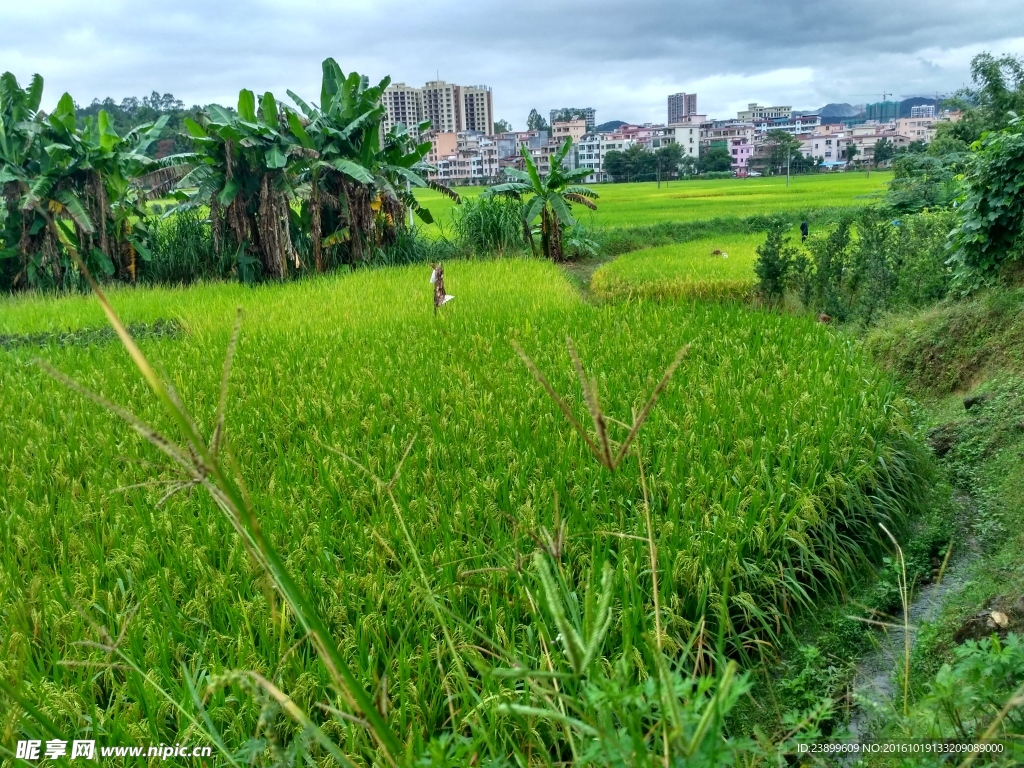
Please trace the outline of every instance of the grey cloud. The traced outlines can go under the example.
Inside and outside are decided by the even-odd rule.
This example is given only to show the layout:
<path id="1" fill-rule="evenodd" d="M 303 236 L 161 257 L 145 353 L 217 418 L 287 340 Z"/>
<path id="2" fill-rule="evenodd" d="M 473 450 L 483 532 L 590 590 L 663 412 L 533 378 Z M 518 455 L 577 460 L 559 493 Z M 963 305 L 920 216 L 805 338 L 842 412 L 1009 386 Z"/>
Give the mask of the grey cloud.
<path id="1" fill-rule="evenodd" d="M 884 90 L 898 94 L 954 90 L 966 80 L 969 55 L 980 50 L 1024 52 L 1024 15 L 1019 14 L 1019 0 L 989 0 L 901 3 L 885 0 L 841 0 L 715 3 L 662 0 L 634 3 L 620 1 L 422 2 L 258 2 L 182 0 L 160 7 L 117 0 L 101 4 L 57 0 L 1 0 L 0 34 L 0 70 L 11 69 L 23 80 L 37 70 L 47 77 L 47 102 L 67 89 L 82 103 L 98 97 L 170 91 L 187 102 L 232 101 L 241 86 L 283 94 L 286 87 L 315 100 L 319 85 L 319 62 L 333 55 L 345 69 L 416 84 L 436 76 L 460 83 L 485 83 L 494 87 L 496 114 L 521 126 L 530 107 L 546 110 L 568 104 L 596 106 L 600 119 L 663 120 L 666 94 L 680 89 L 698 89 L 700 110 L 725 114 L 728 107 L 751 100 L 792 103 L 799 108 L 817 107 L 828 101 L 865 101 Z"/>

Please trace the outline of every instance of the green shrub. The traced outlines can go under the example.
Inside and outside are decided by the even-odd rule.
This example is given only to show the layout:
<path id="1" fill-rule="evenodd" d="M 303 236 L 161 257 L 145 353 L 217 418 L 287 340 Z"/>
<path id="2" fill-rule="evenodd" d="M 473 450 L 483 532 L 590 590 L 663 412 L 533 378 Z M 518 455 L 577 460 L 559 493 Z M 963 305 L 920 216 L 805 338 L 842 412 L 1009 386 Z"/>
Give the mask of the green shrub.
<path id="1" fill-rule="evenodd" d="M 864 209 L 855 216 L 842 216 L 832 228 L 811 235 L 791 261 L 789 283 L 806 307 L 829 315 L 838 320 L 872 324 L 885 312 L 924 305 L 942 298 L 949 292 L 953 272 L 947 264 L 946 242 L 948 233 L 955 220 L 954 212 L 943 210 L 899 216 L 889 209 L 877 206 Z"/>
<path id="2" fill-rule="evenodd" d="M 462 204 L 454 209 L 453 215 L 456 239 L 463 248 L 476 255 L 485 255 L 521 252 L 527 247 L 524 230 L 522 201 L 502 196 L 465 197 Z"/>
<path id="3" fill-rule="evenodd" d="M 211 226 L 197 209 L 178 211 L 164 218 L 152 218 L 150 228 L 155 233 L 151 257 L 143 266 L 140 279 L 154 283 L 188 284 L 201 279 L 219 279 L 227 276 L 231 268 L 226 259 L 215 254 Z"/>
<path id="4" fill-rule="evenodd" d="M 770 222 L 765 242 L 756 248 L 757 258 L 754 267 L 754 271 L 758 279 L 758 289 L 762 296 L 769 301 L 778 301 L 783 296 L 796 254 L 796 250 L 791 244 L 787 234 L 788 226 L 785 220 L 781 218 Z"/>

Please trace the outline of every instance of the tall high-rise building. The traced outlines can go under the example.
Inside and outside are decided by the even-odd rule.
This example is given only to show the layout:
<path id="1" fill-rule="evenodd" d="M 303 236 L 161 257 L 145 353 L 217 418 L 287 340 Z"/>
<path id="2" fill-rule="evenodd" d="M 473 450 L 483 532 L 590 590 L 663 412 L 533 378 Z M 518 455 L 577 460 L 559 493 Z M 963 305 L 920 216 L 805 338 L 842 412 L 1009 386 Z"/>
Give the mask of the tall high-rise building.
<path id="1" fill-rule="evenodd" d="M 491 87 L 482 85 L 462 87 L 462 95 L 464 120 L 463 129 L 479 131 L 490 135 L 493 131 L 494 119 Z"/>
<path id="2" fill-rule="evenodd" d="M 423 110 L 424 120 L 430 120 L 432 130 L 443 132 L 457 132 L 464 129 L 464 105 L 461 87 L 444 81 L 428 81 L 422 89 Z"/>
<path id="3" fill-rule="evenodd" d="M 688 117 L 697 113 L 697 94 L 677 93 L 668 96 L 668 124 L 685 122 Z"/>
<path id="4" fill-rule="evenodd" d="M 867 104 L 864 111 L 864 117 L 868 120 L 875 120 L 879 121 L 894 120 L 899 118 L 900 102 L 890 101 L 881 101 Z"/>
<path id="5" fill-rule="evenodd" d="M 417 126 L 423 119 L 423 103 L 421 89 L 408 86 L 404 83 L 393 83 L 387 87 L 382 97 L 382 101 L 386 111 L 383 122 L 383 131 L 387 132 L 398 123 L 403 123 L 414 137 L 418 138 Z"/>
<path id="6" fill-rule="evenodd" d="M 431 130 L 446 133 L 454 133 L 465 130 L 473 130 L 488 134 L 493 131 L 494 116 L 492 89 L 486 85 L 462 86 L 441 81 L 429 81 L 421 88 L 412 87 L 402 83 L 394 83 L 388 86 L 381 99 L 386 112 L 382 127 L 386 132 L 397 123 L 404 123 L 412 134 L 416 135 L 416 128 L 419 123 L 427 120 L 431 121 Z"/>
<path id="7" fill-rule="evenodd" d="M 549 114 L 549 122 L 553 126 L 555 122 L 566 122 L 578 119 L 584 119 L 588 132 L 594 132 L 596 124 L 596 110 L 593 108 L 585 108 L 565 107 L 567 108 L 552 109 Z"/>

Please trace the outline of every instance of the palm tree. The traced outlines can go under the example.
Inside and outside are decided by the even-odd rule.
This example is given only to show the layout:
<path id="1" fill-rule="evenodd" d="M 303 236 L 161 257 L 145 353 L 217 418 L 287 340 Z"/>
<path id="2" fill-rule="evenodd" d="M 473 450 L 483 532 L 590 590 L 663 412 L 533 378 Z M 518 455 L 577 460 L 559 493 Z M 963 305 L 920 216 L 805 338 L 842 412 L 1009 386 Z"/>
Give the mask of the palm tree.
<path id="1" fill-rule="evenodd" d="M 484 195 L 504 195 L 519 200 L 525 195 L 533 195 L 523 207 L 524 236 L 536 253 L 531 225 L 540 216 L 541 243 L 543 255 L 555 261 L 563 261 L 562 238 L 562 229 L 576 224 L 571 212 L 572 203 L 576 203 L 596 211 L 596 206 L 592 201 L 598 198 L 598 194 L 589 188 L 574 183 L 592 173 L 591 169 L 583 168 L 568 170 L 562 168 L 562 164 L 572 146 L 572 139 L 567 137 L 561 148 L 550 159 L 551 171 L 546 177 L 540 175 L 526 147 L 521 148 L 526 171 L 510 168 L 505 171 L 514 180 L 490 187 Z"/>

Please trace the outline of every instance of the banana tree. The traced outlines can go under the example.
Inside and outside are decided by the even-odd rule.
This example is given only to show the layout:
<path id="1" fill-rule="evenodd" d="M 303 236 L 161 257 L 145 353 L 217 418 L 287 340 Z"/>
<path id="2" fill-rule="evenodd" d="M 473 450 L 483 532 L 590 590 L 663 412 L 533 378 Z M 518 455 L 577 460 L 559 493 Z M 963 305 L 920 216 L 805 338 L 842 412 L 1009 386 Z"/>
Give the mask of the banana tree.
<path id="1" fill-rule="evenodd" d="M 91 236 L 95 231 L 94 222 L 82 201 L 84 181 L 88 173 L 80 132 L 76 126 L 73 100 L 65 93 L 51 114 L 45 117 L 38 109 L 43 87 L 43 80 L 37 75 L 27 89 L 21 89 L 9 72 L 0 77 L 0 173 L 5 210 L 4 247 L 0 252 L 5 262 L 5 287 L 73 288 L 81 282 L 69 256 L 69 248 L 77 251 L 97 272 L 110 274 L 109 260 L 102 256 L 97 260 L 98 251 L 79 247 L 82 235 Z"/>
<path id="2" fill-rule="evenodd" d="M 239 94 L 236 114 L 216 105 L 210 105 L 198 121 L 187 117 L 184 122 L 195 147 L 194 155 L 175 158 L 175 162 L 190 162 L 194 167 L 180 180 L 179 187 L 197 187 L 196 192 L 184 197 L 184 207 L 209 206 L 216 251 L 220 252 L 227 243 L 236 250 L 240 261 L 248 254 L 257 259 L 265 276 L 279 280 L 288 274 L 290 261 L 296 271 L 302 265 L 293 244 L 290 231 L 290 203 L 295 197 L 291 160 L 297 145 L 282 123 L 278 103 L 270 91 L 261 96 L 257 113 L 257 101 L 253 91 L 242 89 Z"/>
<path id="3" fill-rule="evenodd" d="M 346 76 L 333 58 L 323 61 L 320 106 L 312 107 L 290 90 L 288 94 L 299 110 L 287 110 L 289 129 L 300 145 L 302 216 L 309 224 L 312 257 L 318 272 L 336 261 L 352 264 L 365 259 L 369 248 L 391 242 L 404 224 L 406 211 L 413 210 L 428 222 L 430 213 L 418 205 L 409 188 L 431 186 L 424 176 L 429 169 L 423 162 L 431 143 L 414 144 L 404 126 L 396 126 L 382 138 L 381 124 L 385 114 L 382 98 L 390 77 L 371 87 L 367 78 L 354 72 Z M 442 191 L 458 199 L 454 193 L 441 186 Z M 426 130 L 430 125 L 424 122 L 419 129 Z"/>
<path id="4" fill-rule="evenodd" d="M 56 268 L 60 269 L 57 244 L 49 240 L 54 236 L 46 227 L 46 221 L 33 210 L 24 210 L 22 203 L 38 173 L 40 151 L 38 146 L 43 128 L 39 112 L 44 80 L 37 74 L 26 88 L 21 87 L 12 73 L 6 71 L 0 78 L 0 206 L 0 273 L 4 288 L 14 287 L 25 279 L 30 261 L 29 254 L 39 254 L 39 260 L 56 261 Z M 50 267 L 49 263 L 38 264 L 34 267 Z"/>
<path id="5" fill-rule="evenodd" d="M 144 153 L 159 136 L 167 120 L 141 126 L 122 138 L 113 130 L 105 110 L 79 128 L 72 99 L 65 93 L 53 111 L 45 117 L 39 110 L 44 81 L 37 75 L 25 90 L 9 72 L 0 77 L 0 185 L 5 213 L 0 258 L 4 258 L 4 284 L 12 288 L 24 283 L 40 287 L 73 287 L 81 281 L 77 271 L 70 268 L 69 248 L 77 252 L 96 275 L 111 275 L 120 268 L 121 276 L 134 280 L 139 253 L 148 258 L 148 237 L 137 179 L 156 163 Z"/>
<path id="6" fill-rule="evenodd" d="M 77 127 L 72 104 L 70 100 L 60 108 L 51 116 L 52 134 L 57 142 L 71 147 L 77 161 L 70 182 L 88 217 L 91 228 L 84 226 L 75 219 L 75 246 L 101 264 L 105 273 L 118 275 L 123 280 L 135 282 L 142 261 L 151 259 L 151 233 L 147 224 L 146 195 L 141 181 L 156 175 L 159 163 L 145 154 L 150 146 L 161 137 L 168 119 L 165 115 L 154 123 L 138 126 L 122 137 L 114 129 L 105 110 L 100 110 L 95 119 L 87 118 L 81 131 Z"/>
<path id="7" fill-rule="evenodd" d="M 572 138 L 566 138 L 565 142 L 550 159 L 551 172 L 545 176 L 541 176 L 526 147 L 521 148 L 526 171 L 510 168 L 506 169 L 506 173 L 512 180 L 489 188 L 484 194 L 508 196 L 520 201 L 525 196 L 530 196 L 523 209 L 524 236 L 536 254 L 532 225 L 540 217 L 541 250 L 544 256 L 555 261 L 563 261 L 562 230 L 576 224 L 571 212 L 572 204 L 578 204 L 595 211 L 598 194 L 588 187 L 582 186 L 575 183 L 590 174 L 591 170 L 586 168 L 564 169 L 562 165 L 572 146 Z"/>

